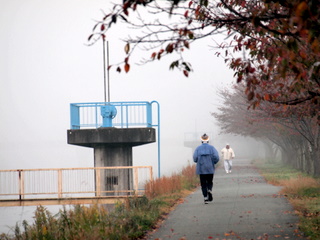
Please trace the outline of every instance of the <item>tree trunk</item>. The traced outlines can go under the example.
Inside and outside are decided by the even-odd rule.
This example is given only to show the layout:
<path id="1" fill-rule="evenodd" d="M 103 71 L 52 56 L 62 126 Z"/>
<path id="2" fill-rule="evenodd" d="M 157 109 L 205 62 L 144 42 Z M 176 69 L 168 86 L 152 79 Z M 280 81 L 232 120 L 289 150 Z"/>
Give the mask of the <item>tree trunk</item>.
<path id="1" fill-rule="evenodd" d="M 313 175 L 316 177 L 320 177 L 320 148 L 314 148 L 312 152 L 311 153 L 312 160 L 313 164 Z"/>
<path id="2" fill-rule="evenodd" d="M 274 162 L 276 159 L 276 152 L 274 148 L 274 144 L 272 142 L 268 141 L 264 141 L 265 151 L 265 159 L 269 162 Z"/>

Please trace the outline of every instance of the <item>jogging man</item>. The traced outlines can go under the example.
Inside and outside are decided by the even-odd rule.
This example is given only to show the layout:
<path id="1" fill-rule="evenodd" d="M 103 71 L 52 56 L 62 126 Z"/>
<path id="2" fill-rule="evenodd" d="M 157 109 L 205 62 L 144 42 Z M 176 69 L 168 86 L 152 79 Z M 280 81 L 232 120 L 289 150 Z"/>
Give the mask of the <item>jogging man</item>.
<path id="1" fill-rule="evenodd" d="M 193 157 L 194 162 L 197 163 L 196 170 L 196 174 L 198 174 L 200 178 L 200 182 L 205 205 L 209 203 L 208 202 L 213 200 L 212 194 L 213 180 L 215 168 L 215 164 L 219 162 L 219 156 L 218 152 L 213 146 L 208 144 L 209 142 L 209 136 L 205 134 L 201 136 L 201 140 L 202 144 L 196 148 Z"/>

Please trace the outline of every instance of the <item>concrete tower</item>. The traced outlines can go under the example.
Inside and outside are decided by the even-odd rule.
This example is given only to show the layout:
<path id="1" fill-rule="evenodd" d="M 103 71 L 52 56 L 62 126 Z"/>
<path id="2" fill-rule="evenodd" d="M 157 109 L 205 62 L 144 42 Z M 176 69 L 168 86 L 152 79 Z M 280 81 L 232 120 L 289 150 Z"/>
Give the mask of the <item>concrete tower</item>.
<path id="1" fill-rule="evenodd" d="M 155 142 L 156 140 L 156 132 L 154 126 L 159 126 L 152 124 L 152 103 L 158 102 L 117 102 L 115 103 L 89 103 L 71 104 L 71 128 L 67 132 L 68 144 L 93 148 L 94 150 L 94 167 L 132 166 L 133 162 L 132 155 L 132 147 Z M 131 170 L 125 169 L 115 171 L 109 170 L 104 170 L 101 181 L 101 191 L 105 193 L 101 195 L 109 195 L 108 192 L 113 192 L 122 189 L 132 189 L 133 179 Z"/>

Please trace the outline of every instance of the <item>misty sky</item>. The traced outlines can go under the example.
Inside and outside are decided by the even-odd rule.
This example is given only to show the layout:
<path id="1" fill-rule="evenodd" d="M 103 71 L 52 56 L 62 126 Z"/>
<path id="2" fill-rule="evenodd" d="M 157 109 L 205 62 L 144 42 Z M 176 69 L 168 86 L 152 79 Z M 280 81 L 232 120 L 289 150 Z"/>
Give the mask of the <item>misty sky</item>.
<path id="1" fill-rule="evenodd" d="M 67 129 L 69 129 L 69 104 L 77 102 L 104 102 L 102 51 L 102 43 L 99 42 L 93 46 L 85 46 L 96 19 L 99 20 L 103 17 L 101 9 L 107 11 L 110 7 L 109 1 L 95 0 L 13 0 L 7 1 L 1 0 L 0 27 L 1 32 L 0 45 L 0 112 L 1 116 L 0 133 L 0 169 L 63 167 L 93 167 L 93 149 L 67 145 Z M 131 71 L 127 74 L 110 70 L 111 101 L 159 101 L 161 109 L 161 172 L 165 174 L 179 169 L 189 161 L 192 161 L 191 150 L 183 146 L 184 132 L 213 132 L 218 134 L 214 121 L 210 114 L 219 104 L 216 92 L 217 88 L 230 87 L 234 75 L 225 65 L 223 59 L 217 58 L 208 46 L 212 42 L 208 39 L 196 45 L 192 46 L 187 60 L 191 62 L 194 70 L 187 79 L 180 71 L 169 71 L 168 61 L 154 63 L 143 66 L 131 65 Z M 155 150 L 156 144 L 134 147 L 134 165 L 158 165 Z M 112 37 L 109 41 L 110 51 L 110 63 L 116 62 L 124 56 L 123 43 Z M 212 143 L 223 146 L 218 139 L 213 139 Z"/>

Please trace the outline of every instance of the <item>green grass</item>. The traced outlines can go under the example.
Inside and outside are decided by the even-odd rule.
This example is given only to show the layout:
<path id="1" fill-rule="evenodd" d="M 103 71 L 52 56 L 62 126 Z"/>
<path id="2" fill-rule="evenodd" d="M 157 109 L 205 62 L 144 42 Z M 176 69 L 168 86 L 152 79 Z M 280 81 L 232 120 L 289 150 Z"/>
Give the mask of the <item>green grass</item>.
<path id="1" fill-rule="evenodd" d="M 308 187 L 301 189 L 298 193 L 299 196 L 304 196 L 308 198 L 319 198 L 320 200 L 320 188 L 314 187 Z"/>
<path id="2" fill-rule="evenodd" d="M 282 180 L 288 180 L 292 178 L 295 178 L 302 175 L 306 176 L 306 174 L 304 174 L 298 171 L 293 168 L 286 166 L 281 163 L 266 163 L 259 161 L 254 161 L 254 164 L 262 171 L 263 175 L 267 181 L 275 185 L 279 185 Z"/>
<path id="3" fill-rule="evenodd" d="M 287 166 L 277 163 L 265 163 L 261 161 L 255 161 L 254 163 L 259 169 L 261 173 L 269 183 L 283 187 L 281 193 L 285 195 L 294 207 L 300 218 L 299 228 L 311 240 L 316 240 L 320 239 L 320 180 Z"/>

